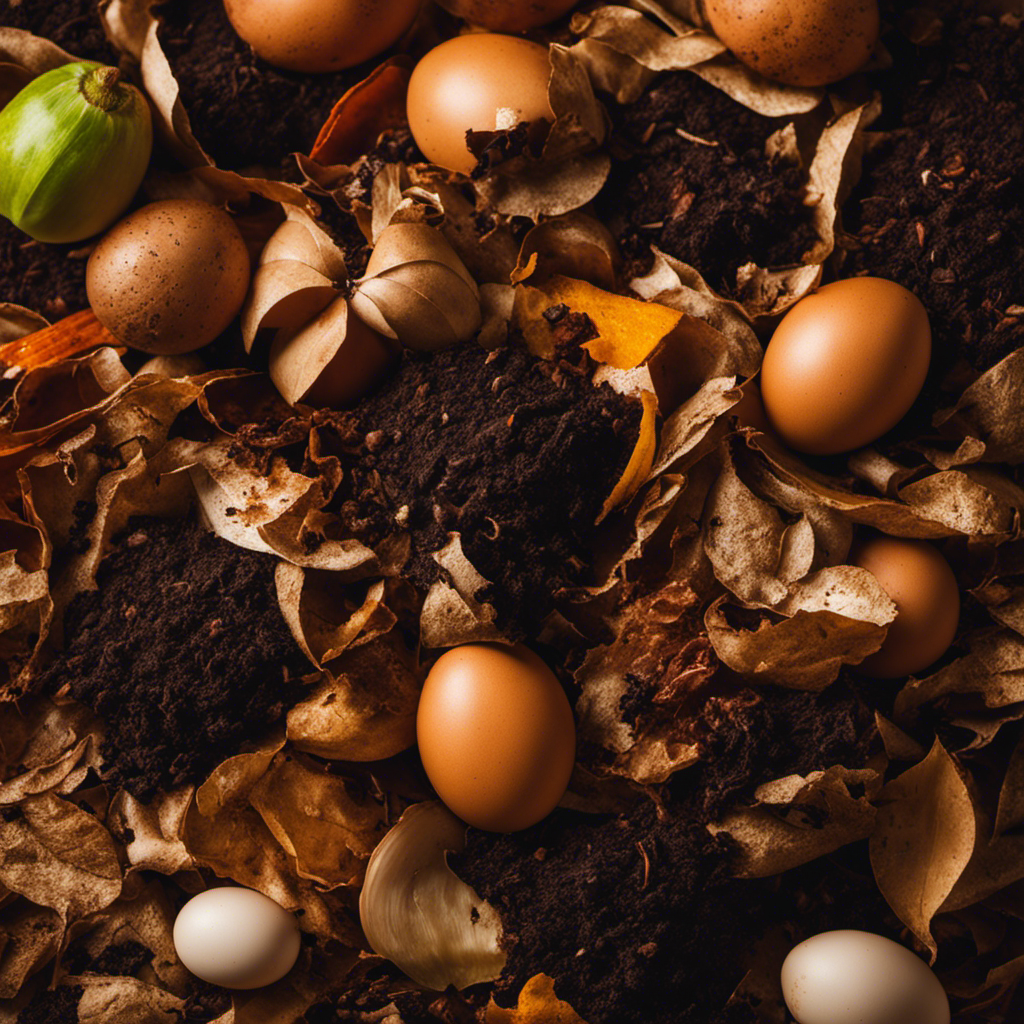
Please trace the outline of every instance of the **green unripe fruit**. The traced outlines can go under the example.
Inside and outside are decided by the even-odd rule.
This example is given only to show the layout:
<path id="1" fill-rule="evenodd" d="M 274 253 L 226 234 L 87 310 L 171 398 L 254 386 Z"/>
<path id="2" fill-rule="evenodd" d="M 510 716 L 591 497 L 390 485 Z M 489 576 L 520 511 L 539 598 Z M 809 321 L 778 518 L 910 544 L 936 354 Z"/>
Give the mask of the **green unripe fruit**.
<path id="1" fill-rule="evenodd" d="M 90 62 L 77 62 L 49 71 L 29 83 L 0 112 L 0 214 L 36 240 L 54 243 L 76 242 L 94 235 L 109 227 L 129 206 L 147 169 L 152 148 L 152 124 L 148 103 L 135 87 L 120 81 L 119 70 Z"/>

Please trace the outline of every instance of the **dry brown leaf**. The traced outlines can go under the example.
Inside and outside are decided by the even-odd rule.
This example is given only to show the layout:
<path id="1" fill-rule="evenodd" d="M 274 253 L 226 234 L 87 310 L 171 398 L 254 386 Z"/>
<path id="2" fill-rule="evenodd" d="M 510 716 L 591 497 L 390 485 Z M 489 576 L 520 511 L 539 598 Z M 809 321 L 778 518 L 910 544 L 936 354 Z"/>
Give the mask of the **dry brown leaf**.
<path id="1" fill-rule="evenodd" d="M 333 662 L 309 697 L 292 708 L 287 717 L 288 738 L 297 749 L 323 757 L 351 761 L 374 761 L 390 757 L 412 746 L 415 741 L 415 720 L 421 683 L 414 656 L 407 650 L 396 631 L 351 649 Z"/>
<path id="2" fill-rule="evenodd" d="M 976 456 L 987 461 L 1018 464 L 1024 460 L 1024 431 L 1019 414 L 1020 393 L 1024 385 L 1024 347 L 1012 353 L 984 373 L 966 388 L 954 408 L 937 413 L 932 422 L 946 434 L 979 441 L 985 448 Z"/>
<path id="3" fill-rule="evenodd" d="M 706 455 L 711 446 L 717 442 L 718 434 L 713 429 L 723 415 L 742 400 L 742 391 L 735 387 L 736 377 L 713 377 L 704 383 L 696 394 L 688 399 L 666 418 L 661 428 L 657 451 L 648 479 L 653 479 L 667 472 L 683 472 Z"/>
<path id="4" fill-rule="evenodd" d="M 19 66 L 27 71 L 34 77 L 80 59 L 65 51 L 49 40 L 15 28 L 0 26 L 0 62 Z"/>
<path id="5" fill-rule="evenodd" d="M 1004 777 L 1000 790 L 998 804 L 993 833 L 993 838 L 997 839 L 1005 832 L 1024 822 L 1024 736 L 1017 743 L 1007 763 Z"/>
<path id="6" fill-rule="evenodd" d="M 928 947 L 933 961 L 938 947 L 931 930 L 932 918 L 950 894 L 971 858 L 976 843 L 974 806 L 960 770 L 937 738 L 927 757 L 886 785 L 879 794 L 877 823 L 870 841 L 871 863 L 879 888 L 892 908 L 918 939 Z"/>
<path id="7" fill-rule="evenodd" d="M 529 278 L 538 284 L 553 275 L 583 280 L 611 292 L 616 287 L 621 259 L 614 237 L 604 224 L 588 214 L 576 211 L 543 222 L 533 227 L 524 237 L 516 267 L 511 276 L 512 284 L 519 284 Z"/>
<path id="8" fill-rule="evenodd" d="M 4 358 L 3 354 L 8 344 L 49 326 L 48 321 L 39 314 L 25 307 L 8 302 L 0 302 L 0 362 L 10 364 L 10 360 Z"/>
<path id="9" fill-rule="evenodd" d="M 559 999 L 555 992 L 553 979 L 543 974 L 538 974 L 527 981 L 520 992 L 517 1005 L 513 1010 L 505 1009 L 497 1005 L 492 997 L 486 1009 L 485 1024 L 587 1024 L 569 1004 Z"/>
<path id="10" fill-rule="evenodd" d="M 54 909 L 65 923 L 108 906 L 121 892 L 121 871 L 114 840 L 95 816 L 52 794 L 47 793 L 26 798 L 0 824 L 0 883 L 37 904 Z"/>
<path id="11" fill-rule="evenodd" d="M 191 869 L 194 865 L 193 859 L 181 838 L 184 819 L 194 794 L 194 787 L 181 787 L 169 792 L 160 791 L 147 803 L 143 803 L 123 789 L 115 795 L 110 807 L 109 822 L 114 835 L 125 845 L 127 857 L 132 868 L 138 871 L 146 870 L 171 875 Z"/>
<path id="12" fill-rule="evenodd" d="M 37 906 L 23 899 L 0 911 L 0 999 L 7 1000 L 15 997 L 29 976 L 53 958 L 60 948 L 64 931 L 64 924 L 56 911 Z"/>
<path id="13" fill-rule="evenodd" d="M 185 1004 L 183 999 L 158 986 L 149 984 L 132 977 L 84 975 L 79 977 L 69 976 L 62 979 L 62 985 L 78 985 L 84 989 L 78 1004 L 78 1024 L 175 1024 Z"/>
<path id="14" fill-rule="evenodd" d="M 383 809 L 379 804 L 350 794 L 344 779 L 327 773 L 323 768 L 282 753 L 277 755 L 264 776 L 257 781 L 248 799 L 294 864 L 297 875 L 328 889 L 358 884 L 361 880 L 366 861 L 385 831 Z"/>
<path id="15" fill-rule="evenodd" d="M 726 832 L 739 847 L 739 854 L 733 865 L 734 875 L 751 878 L 769 877 L 823 856 L 846 844 L 866 838 L 875 826 L 876 811 L 866 796 L 853 796 L 849 787 L 870 784 L 878 777 L 871 769 L 853 771 L 837 766 L 823 771 L 812 772 L 807 777 L 791 776 L 759 787 L 756 794 L 760 806 L 736 809 L 708 828 L 714 834 Z"/>
<path id="16" fill-rule="evenodd" d="M 405 108 L 406 93 L 411 72 L 406 57 L 392 57 L 376 68 L 363 80 L 351 88 L 338 100 L 321 130 L 310 153 L 312 159 L 324 165 L 345 164 L 353 161 L 373 147 L 379 135 L 386 129 L 400 126 L 406 123 Z"/>

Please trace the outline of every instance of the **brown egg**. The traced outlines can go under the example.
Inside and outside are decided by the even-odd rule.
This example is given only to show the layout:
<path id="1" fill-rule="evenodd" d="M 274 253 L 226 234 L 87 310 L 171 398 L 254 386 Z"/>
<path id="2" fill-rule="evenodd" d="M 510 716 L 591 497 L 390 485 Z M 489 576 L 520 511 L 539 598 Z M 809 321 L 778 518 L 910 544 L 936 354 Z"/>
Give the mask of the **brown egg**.
<path id="1" fill-rule="evenodd" d="M 554 674 L 536 654 L 521 646 L 469 644 L 448 651 L 433 665 L 424 685 L 417 713 L 417 736 L 422 762 L 429 778 L 443 802 L 467 823 L 488 831 L 513 832 L 533 825 L 554 809 L 568 785 L 575 758 L 575 725 L 570 705 Z"/>
<path id="2" fill-rule="evenodd" d="M 874 677 L 893 678 L 921 672 L 943 655 L 953 641 L 959 621 L 960 599 L 956 578 L 942 554 L 930 543 L 878 535 L 859 542 L 851 552 L 850 563 L 870 571 L 897 607 L 897 615 L 880 650 L 867 658 L 858 666 L 859 670 Z"/>
<path id="3" fill-rule="evenodd" d="M 238 314 L 246 296 L 250 278 L 250 260 L 244 240 L 230 216 L 215 205 L 195 200 L 165 200 L 145 206 L 120 221 L 100 242 L 88 260 L 86 279 L 87 297 L 98 319 L 123 344 L 155 355 L 175 355 L 195 350 L 214 340 Z"/>
<path id="4" fill-rule="evenodd" d="M 794 449 L 813 454 L 835 454 L 865 446 L 893 427 L 911 407 L 925 381 L 931 354 L 931 332 L 926 311 L 915 295 L 891 281 L 862 276 L 829 284 L 797 303 L 782 320 L 767 347 L 761 374 L 761 392 L 768 418 L 782 440 Z"/>
<path id="5" fill-rule="evenodd" d="M 879 35 L 879 12 L 877 0 L 706 0 L 706 13 L 714 33 L 740 60 L 765 76 L 790 85 L 816 87 L 837 81 L 859 70 L 871 56 Z"/>
<path id="6" fill-rule="evenodd" d="M 381 53 L 394 44 L 411 25 L 420 7 L 420 0 L 223 0 L 227 15 L 236 31 L 263 59 L 278 67 L 304 72 L 328 72 L 357 65 Z"/>
<path id="7" fill-rule="evenodd" d="M 518 122 L 554 119 L 546 92 L 551 71 L 546 47 L 510 35 L 470 34 L 452 38 L 427 53 L 414 69 L 408 90 L 407 109 L 409 124 L 417 144 L 430 162 L 468 174 L 476 166 L 476 159 L 465 144 L 467 130 L 491 131 L 514 127 Z"/>
<path id="8" fill-rule="evenodd" d="M 577 0 L 444 0 L 443 5 L 452 13 L 472 23 L 496 32 L 523 32 L 548 23 L 564 15 L 575 6 Z"/>

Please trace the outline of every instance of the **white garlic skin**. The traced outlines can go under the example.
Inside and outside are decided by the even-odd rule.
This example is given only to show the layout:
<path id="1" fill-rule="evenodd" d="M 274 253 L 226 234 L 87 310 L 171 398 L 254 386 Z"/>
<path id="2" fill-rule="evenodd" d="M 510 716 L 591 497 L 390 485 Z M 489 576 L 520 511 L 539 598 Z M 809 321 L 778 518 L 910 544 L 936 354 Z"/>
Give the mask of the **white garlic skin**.
<path id="1" fill-rule="evenodd" d="M 882 936 L 857 930 L 838 930 L 819 934 L 797 945 L 788 955 L 782 967 L 782 987 L 787 1006 L 799 1024 L 950 1024 L 950 1010 L 947 996 L 940 982 L 924 961 L 907 948 Z"/>
<path id="2" fill-rule="evenodd" d="M 258 892 L 243 888 L 221 887 L 202 892 L 187 903 L 178 914 L 173 928 L 173 939 L 177 954 L 186 968 L 205 981 L 231 989 L 252 989 L 272 984 L 289 972 L 297 960 L 300 948 L 300 933 L 296 918 L 273 900 Z"/>

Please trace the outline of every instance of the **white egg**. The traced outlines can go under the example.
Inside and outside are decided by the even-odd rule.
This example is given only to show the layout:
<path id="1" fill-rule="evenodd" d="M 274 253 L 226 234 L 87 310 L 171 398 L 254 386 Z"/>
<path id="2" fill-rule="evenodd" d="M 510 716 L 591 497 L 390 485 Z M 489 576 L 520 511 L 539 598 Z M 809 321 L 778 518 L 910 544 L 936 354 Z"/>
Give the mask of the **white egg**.
<path id="1" fill-rule="evenodd" d="M 799 1024 L 950 1024 L 950 1011 L 947 996 L 940 982 L 924 961 L 907 948 L 882 936 L 855 930 L 838 930 L 819 934 L 799 944 L 789 953 L 782 967 L 782 987 L 787 1006 Z"/>
<path id="2" fill-rule="evenodd" d="M 252 989 L 271 984 L 284 976 L 295 964 L 300 948 L 300 934 L 296 919 L 273 900 L 253 890 L 223 886 L 200 893 L 184 906 L 175 921 L 173 936 L 175 948 L 182 963 L 193 973 L 205 981 L 231 989 Z"/>

